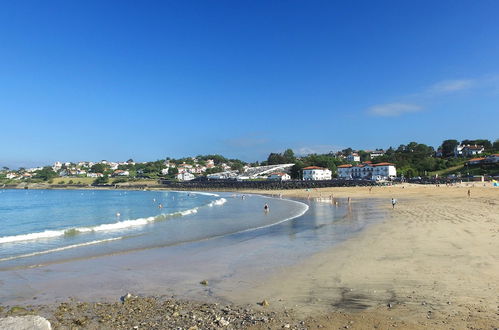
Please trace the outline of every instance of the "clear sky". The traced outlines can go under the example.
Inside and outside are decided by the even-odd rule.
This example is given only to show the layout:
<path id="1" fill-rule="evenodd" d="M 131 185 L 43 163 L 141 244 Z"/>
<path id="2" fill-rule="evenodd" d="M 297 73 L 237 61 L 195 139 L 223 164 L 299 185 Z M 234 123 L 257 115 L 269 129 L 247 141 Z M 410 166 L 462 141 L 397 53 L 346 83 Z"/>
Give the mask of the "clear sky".
<path id="1" fill-rule="evenodd" d="M 393 146 L 415 141 L 437 147 L 443 139 L 499 138 L 499 1 L 265 1 L 47 1 L 4 1 L 0 6 L 0 166 L 27 166 L 61 161 L 134 159 L 140 161 L 214 153 L 250 161 L 265 159 L 269 152 L 280 152 L 289 147 L 298 153 L 323 152 L 349 147 L 366 149 Z"/>

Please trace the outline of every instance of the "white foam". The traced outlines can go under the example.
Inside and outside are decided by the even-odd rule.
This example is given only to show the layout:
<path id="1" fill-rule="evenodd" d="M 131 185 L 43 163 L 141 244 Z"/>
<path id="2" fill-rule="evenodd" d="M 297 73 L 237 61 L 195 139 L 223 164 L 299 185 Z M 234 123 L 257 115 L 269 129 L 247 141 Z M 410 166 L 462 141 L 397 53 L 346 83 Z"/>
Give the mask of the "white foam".
<path id="1" fill-rule="evenodd" d="M 42 232 L 25 234 L 12 236 L 8 236 L 0 237 L 0 243 L 8 243 L 20 241 L 31 240 L 43 238 L 50 238 L 54 237 L 61 236 L 61 231 L 59 230 L 54 231 L 52 230 L 48 230 Z M 64 234 L 64 231 L 62 231 L 62 234 Z"/>
<path id="2" fill-rule="evenodd" d="M 216 206 L 220 206 L 226 203 L 228 201 L 224 198 L 220 198 L 220 199 L 213 201 L 208 204 L 206 205 L 210 207 Z"/>
<path id="3" fill-rule="evenodd" d="M 41 232 L 10 236 L 0 237 L 0 243 L 10 243 L 33 240 L 54 238 L 63 236 L 67 234 L 68 235 L 81 233 L 96 232 L 119 230 L 136 227 L 143 226 L 156 221 L 178 216 L 184 216 L 194 214 L 198 212 L 199 207 L 195 207 L 187 210 L 166 214 L 162 214 L 158 216 L 128 220 L 88 227 L 67 228 L 60 230 L 49 230 Z M 227 201 L 224 197 L 205 205 L 211 207 L 216 205 L 218 206 L 222 205 Z"/>
<path id="4" fill-rule="evenodd" d="M 46 254 L 56 252 L 58 252 L 74 248 L 80 247 L 97 244 L 107 242 L 118 240 L 122 239 L 124 237 L 116 237 L 118 238 L 113 238 L 93 241 L 84 243 L 76 244 L 52 249 L 43 251 L 35 252 L 27 254 L 9 257 L 3 258 L 0 259 L 0 262 L 5 261 L 16 259 L 29 257 Z"/>

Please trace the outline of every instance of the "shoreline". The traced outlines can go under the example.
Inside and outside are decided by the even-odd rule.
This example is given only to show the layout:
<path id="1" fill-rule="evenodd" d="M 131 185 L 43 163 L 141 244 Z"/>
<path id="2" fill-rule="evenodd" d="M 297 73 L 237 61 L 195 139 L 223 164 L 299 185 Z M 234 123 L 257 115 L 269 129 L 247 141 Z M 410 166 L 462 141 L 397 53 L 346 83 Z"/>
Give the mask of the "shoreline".
<path id="1" fill-rule="evenodd" d="M 374 324 L 381 328 L 396 326 L 408 329 L 490 328 L 497 327 L 499 281 L 495 275 L 499 273 L 499 254 L 496 248 L 499 229 L 499 190 L 489 187 L 452 186 L 444 187 L 405 185 L 388 187 L 373 187 L 371 192 L 367 187 L 351 188 L 326 188 L 309 191 L 267 191 L 267 195 L 280 195 L 298 198 L 316 198 L 333 194 L 335 198 L 352 198 L 353 205 L 361 198 L 379 198 L 388 200 L 385 208 L 392 213 L 386 220 L 372 226 L 355 237 L 317 254 L 295 265 L 286 267 L 245 292 L 240 292 L 240 298 L 235 301 L 236 306 L 244 306 L 249 303 L 258 311 L 272 314 L 277 323 L 267 322 L 248 325 L 256 329 L 271 327 L 280 328 L 287 324 L 299 326 L 302 321 L 309 327 L 320 326 L 329 329 L 347 326 L 351 328 L 372 328 Z M 254 306 L 263 297 L 271 304 L 267 307 Z M 389 201 L 393 196 L 400 201 L 392 211 Z M 265 191 L 238 190 L 239 193 L 257 193 L 263 195 Z M 466 197 L 467 188 L 471 190 L 471 198 Z"/>

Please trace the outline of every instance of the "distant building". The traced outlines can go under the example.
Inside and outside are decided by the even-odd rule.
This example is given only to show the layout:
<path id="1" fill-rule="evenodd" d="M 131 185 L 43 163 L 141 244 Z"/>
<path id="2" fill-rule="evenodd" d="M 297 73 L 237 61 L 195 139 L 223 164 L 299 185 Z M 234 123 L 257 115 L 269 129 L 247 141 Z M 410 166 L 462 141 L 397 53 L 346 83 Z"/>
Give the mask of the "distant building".
<path id="1" fill-rule="evenodd" d="M 123 170 L 116 170 L 113 172 L 113 176 L 130 176 L 129 171 Z"/>
<path id="2" fill-rule="evenodd" d="M 487 158 L 483 157 L 479 157 L 481 158 L 473 158 L 468 161 L 468 164 L 471 165 L 476 165 L 481 163 Z"/>
<path id="3" fill-rule="evenodd" d="M 493 154 L 488 156 L 487 155 L 485 162 L 490 163 L 498 163 L 499 161 L 499 154 Z"/>
<path id="4" fill-rule="evenodd" d="M 478 155 L 484 152 L 484 147 L 480 145 L 468 145 L 463 148 L 462 151 L 463 156 L 468 157 Z"/>
<path id="5" fill-rule="evenodd" d="M 349 155 L 346 158 L 347 161 L 350 162 L 360 162 L 360 155 L 359 157 L 358 153 L 353 153 Z"/>
<path id="6" fill-rule="evenodd" d="M 207 168 L 211 168 L 215 167 L 214 161 L 213 159 L 210 159 L 206 160 L 206 166 Z"/>
<path id="7" fill-rule="evenodd" d="M 188 172 L 183 172 L 185 173 L 180 173 L 176 175 L 176 178 L 181 181 L 189 181 L 194 179 L 195 177 L 194 175 Z"/>
<path id="8" fill-rule="evenodd" d="M 10 172 L 12 173 L 7 173 L 6 176 L 7 179 L 15 179 L 17 176 L 17 174 L 15 173 Z"/>
<path id="9" fill-rule="evenodd" d="M 320 167 L 314 166 L 308 166 L 310 167 L 305 167 L 303 170 L 303 180 L 331 180 L 332 178 L 332 172 L 328 169 Z"/>
<path id="10" fill-rule="evenodd" d="M 459 145 L 455 147 L 454 152 L 454 156 L 457 157 L 461 157 L 459 156 L 465 157 L 469 157 L 477 155 L 483 153 L 485 149 L 482 145 Z"/>
<path id="11" fill-rule="evenodd" d="M 337 167 L 337 173 L 339 178 L 344 179 L 358 179 L 373 180 L 377 181 L 390 179 L 396 177 L 396 168 L 394 164 L 390 163 L 381 163 L 375 164 L 367 163 L 363 163 L 358 165 L 350 165 L 352 164 L 341 165 Z"/>
<path id="12" fill-rule="evenodd" d="M 86 176 L 88 177 L 95 178 L 101 177 L 105 176 L 101 173 L 87 173 Z"/>
<path id="13" fill-rule="evenodd" d="M 272 173 L 268 176 L 268 180 L 285 181 L 290 180 L 291 178 L 289 174 L 281 172 L 274 172 L 276 173 Z"/>
<path id="14" fill-rule="evenodd" d="M 383 156 L 385 155 L 385 151 L 380 149 L 380 150 L 371 151 L 370 154 L 371 159 L 374 158 L 378 157 Z M 360 157 L 359 160 L 360 162 Z"/>
<path id="15" fill-rule="evenodd" d="M 52 168 L 55 172 L 59 171 L 62 167 L 63 163 L 62 165 L 62 162 L 55 162 L 52 167 Z"/>

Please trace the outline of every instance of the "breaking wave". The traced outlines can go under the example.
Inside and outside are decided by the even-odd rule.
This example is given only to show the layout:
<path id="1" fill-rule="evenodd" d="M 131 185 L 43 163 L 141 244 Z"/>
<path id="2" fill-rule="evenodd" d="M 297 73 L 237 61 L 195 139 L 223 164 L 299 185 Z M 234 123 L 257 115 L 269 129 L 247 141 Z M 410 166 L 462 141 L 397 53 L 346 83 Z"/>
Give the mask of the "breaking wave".
<path id="1" fill-rule="evenodd" d="M 187 210 L 181 211 L 149 217 L 127 220 L 87 227 L 67 228 L 59 230 L 48 230 L 41 232 L 0 237 L 0 244 L 5 243 L 12 243 L 31 240 L 47 239 L 65 236 L 75 236 L 83 233 L 98 232 L 102 232 L 127 229 L 129 228 L 143 226 L 157 221 L 161 221 L 176 217 L 180 217 L 197 213 L 199 208 L 203 206 L 199 206 Z M 227 201 L 225 198 L 221 198 L 204 205 L 210 207 L 223 205 Z"/>

